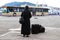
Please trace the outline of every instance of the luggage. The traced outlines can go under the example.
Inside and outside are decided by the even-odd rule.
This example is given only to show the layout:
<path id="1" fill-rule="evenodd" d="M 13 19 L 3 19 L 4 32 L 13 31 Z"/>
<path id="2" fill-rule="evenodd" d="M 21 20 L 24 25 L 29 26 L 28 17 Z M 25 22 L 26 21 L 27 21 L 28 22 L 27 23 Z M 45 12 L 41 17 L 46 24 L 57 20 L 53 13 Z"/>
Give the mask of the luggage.
<path id="1" fill-rule="evenodd" d="M 32 34 L 38 34 L 39 33 L 38 31 L 39 27 L 38 29 L 39 25 L 37 24 L 32 24 Z"/>
<path id="2" fill-rule="evenodd" d="M 40 26 L 39 33 L 44 33 L 45 32 L 45 28 L 41 25 L 38 26 Z"/>
<path id="3" fill-rule="evenodd" d="M 32 34 L 36 34 L 45 32 L 45 28 L 42 26 L 38 24 L 32 24 L 32 30 L 31 28 L 32 32 L 31 30 Z"/>
<path id="4" fill-rule="evenodd" d="M 19 20 L 19 23 L 22 24 L 24 23 L 24 18 L 22 16 Z"/>

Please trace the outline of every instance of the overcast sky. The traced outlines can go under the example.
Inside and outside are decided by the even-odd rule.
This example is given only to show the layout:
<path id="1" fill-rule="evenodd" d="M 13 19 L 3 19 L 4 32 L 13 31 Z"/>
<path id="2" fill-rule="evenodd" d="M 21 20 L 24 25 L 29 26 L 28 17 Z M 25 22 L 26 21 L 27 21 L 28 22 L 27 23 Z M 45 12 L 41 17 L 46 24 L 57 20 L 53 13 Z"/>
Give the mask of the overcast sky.
<path id="1" fill-rule="evenodd" d="M 60 0 L 0 0 L 0 6 L 1 6 L 7 3 L 14 2 L 25 2 L 23 1 L 28 2 L 29 2 L 37 4 L 47 4 L 49 6 L 55 7 L 59 7 L 60 9 Z"/>

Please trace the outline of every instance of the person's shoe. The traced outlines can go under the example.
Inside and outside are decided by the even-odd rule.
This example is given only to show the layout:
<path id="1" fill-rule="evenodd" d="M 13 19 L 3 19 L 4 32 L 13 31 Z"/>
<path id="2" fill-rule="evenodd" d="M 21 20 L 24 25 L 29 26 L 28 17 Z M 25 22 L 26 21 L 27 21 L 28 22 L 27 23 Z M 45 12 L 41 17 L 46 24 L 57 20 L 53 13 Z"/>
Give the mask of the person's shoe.
<path id="1" fill-rule="evenodd" d="M 25 37 L 25 35 L 22 36 Z"/>
<path id="2" fill-rule="evenodd" d="M 30 37 L 28 35 L 25 37 Z"/>

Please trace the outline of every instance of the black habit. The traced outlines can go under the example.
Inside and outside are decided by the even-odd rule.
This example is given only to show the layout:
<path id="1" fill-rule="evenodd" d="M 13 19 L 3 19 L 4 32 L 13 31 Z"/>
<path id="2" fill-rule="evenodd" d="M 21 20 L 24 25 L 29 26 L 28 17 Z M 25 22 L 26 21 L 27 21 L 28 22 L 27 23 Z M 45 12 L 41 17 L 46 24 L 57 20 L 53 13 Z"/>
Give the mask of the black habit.
<path id="1" fill-rule="evenodd" d="M 25 18 L 24 19 L 24 23 L 22 25 L 21 30 L 21 34 L 29 35 L 30 33 L 30 22 L 31 14 L 28 8 L 24 8 L 26 9 L 22 12 L 21 17 Z"/>

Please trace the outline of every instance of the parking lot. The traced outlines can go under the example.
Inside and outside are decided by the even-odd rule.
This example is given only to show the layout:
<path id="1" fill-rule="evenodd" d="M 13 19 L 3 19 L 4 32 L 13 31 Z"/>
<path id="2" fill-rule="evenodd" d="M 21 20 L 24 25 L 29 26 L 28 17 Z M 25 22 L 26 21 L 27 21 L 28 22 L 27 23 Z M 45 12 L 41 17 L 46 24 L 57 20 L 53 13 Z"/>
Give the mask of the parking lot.
<path id="1" fill-rule="evenodd" d="M 20 35 L 21 31 L 20 32 L 21 29 L 21 24 L 19 24 L 19 18 L 21 17 L 8 17 L 0 16 L 0 40 L 60 40 L 60 30 L 59 32 L 60 28 L 60 16 L 59 15 L 56 15 L 52 16 L 32 16 L 31 21 L 31 25 L 34 24 L 39 24 L 45 27 L 45 33 L 34 34 L 30 34 L 30 37 L 22 37 L 21 33 Z"/>

